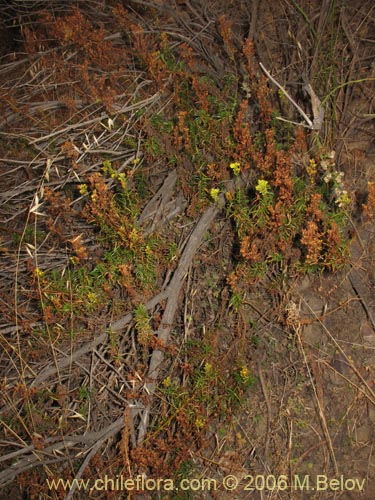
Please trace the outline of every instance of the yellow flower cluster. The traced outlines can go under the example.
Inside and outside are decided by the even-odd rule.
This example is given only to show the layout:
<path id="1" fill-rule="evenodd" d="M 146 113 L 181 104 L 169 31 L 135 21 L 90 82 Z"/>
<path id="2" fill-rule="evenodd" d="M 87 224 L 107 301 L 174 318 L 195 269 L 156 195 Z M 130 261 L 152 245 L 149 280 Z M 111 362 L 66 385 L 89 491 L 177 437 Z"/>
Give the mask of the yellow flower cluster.
<path id="1" fill-rule="evenodd" d="M 215 202 L 218 201 L 218 197 L 220 192 L 220 189 L 216 188 L 212 188 L 210 191 L 210 195 L 211 197 Z"/>
<path id="2" fill-rule="evenodd" d="M 306 171 L 311 180 L 313 180 L 317 172 L 317 164 L 315 160 L 314 159 L 310 159 L 308 164 L 306 167 Z"/>
<path id="3" fill-rule="evenodd" d="M 206 362 L 204 366 L 204 370 L 206 375 L 211 375 L 213 372 L 213 368 L 211 364 L 207 362 Z"/>
<path id="4" fill-rule="evenodd" d="M 231 162 L 229 166 L 230 168 L 233 172 L 235 176 L 238 176 L 241 170 L 241 166 L 239 162 Z"/>
<path id="5" fill-rule="evenodd" d="M 201 430 L 205 425 L 205 419 L 201 417 L 200 417 L 195 420 L 195 425 L 198 430 Z"/>
<path id="6" fill-rule="evenodd" d="M 338 192 L 336 201 L 335 201 L 337 205 L 341 208 L 343 208 L 349 206 L 351 203 L 351 199 L 347 191 L 345 190 L 343 190 Z"/>
<path id="7" fill-rule="evenodd" d="M 259 179 L 257 184 L 255 188 L 257 192 L 258 192 L 263 196 L 265 196 L 268 192 L 269 188 L 269 184 L 267 180 L 261 179 Z"/>
<path id="8" fill-rule="evenodd" d="M 36 278 L 40 278 L 44 276 L 45 273 L 40 268 L 36 267 L 33 272 L 33 273 Z"/>
<path id="9" fill-rule="evenodd" d="M 109 160 L 104 160 L 102 169 L 104 173 L 108 174 L 112 178 L 119 181 L 123 189 L 127 188 L 126 187 L 126 183 L 127 179 L 126 174 L 122 172 L 120 173 L 115 170 Z M 133 160 L 134 165 L 135 164 L 139 162 L 137 161 Z"/>
<path id="10" fill-rule="evenodd" d="M 172 386 L 172 381 L 170 376 L 167 376 L 163 381 L 162 383 L 165 388 L 168 388 Z"/>
<path id="11" fill-rule="evenodd" d="M 244 365 L 241 368 L 240 372 L 240 376 L 243 382 L 246 382 L 248 378 L 250 373 L 248 367 Z"/>
<path id="12" fill-rule="evenodd" d="M 78 187 L 79 193 L 83 196 L 88 194 L 88 189 L 86 184 L 80 184 Z"/>

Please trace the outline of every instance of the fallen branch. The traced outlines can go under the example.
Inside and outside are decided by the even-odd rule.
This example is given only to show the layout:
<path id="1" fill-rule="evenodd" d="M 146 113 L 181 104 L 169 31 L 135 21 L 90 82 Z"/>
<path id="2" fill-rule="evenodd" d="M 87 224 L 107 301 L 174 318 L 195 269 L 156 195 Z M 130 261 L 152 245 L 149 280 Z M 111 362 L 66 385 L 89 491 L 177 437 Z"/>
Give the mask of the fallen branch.
<path id="1" fill-rule="evenodd" d="M 204 235 L 212 223 L 219 210 L 219 206 L 210 206 L 201 217 L 189 238 L 182 255 L 179 264 L 167 289 L 168 298 L 166 307 L 162 318 L 161 325 L 156 335 L 166 345 L 169 340 L 174 318 L 178 305 L 178 301 L 185 277 L 202 240 Z M 148 428 L 149 417 L 154 395 L 156 389 L 160 371 L 164 358 L 164 352 L 156 348 L 152 354 L 150 363 L 144 387 L 149 397 L 148 403 L 145 407 L 141 416 L 137 444 L 142 443 Z"/>
<path id="2" fill-rule="evenodd" d="M 39 373 L 31 384 L 31 387 L 39 386 L 52 376 L 68 367 L 73 363 L 77 362 L 81 357 L 95 349 L 98 345 L 106 343 L 108 336 L 108 331 L 105 331 L 93 340 L 89 342 L 73 353 L 58 361 L 58 366 L 49 366 Z M 133 317 L 133 313 L 129 313 L 124 316 L 113 323 L 109 329 L 113 332 L 119 332 L 130 323 Z M 151 310 L 168 296 L 166 289 L 158 294 L 145 304 L 146 309 Z"/>
<path id="3" fill-rule="evenodd" d="M 3 487 L 13 481 L 15 477 L 24 472 L 38 466 L 42 466 L 64 460 L 66 460 L 66 456 L 59 457 L 58 455 L 64 450 L 69 450 L 80 444 L 85 445 L 84 450 L 80 449 L 78 453 L 82 455 L 88 451 L 91 447 L 101 444 L 106 440 L 118 433 L 124 427 L 124 418 L 122 416 L 105 428 L 99 431 L 91 432 L 81 435 L 66 436 L 60 441 L 56 442 L 56 437 L 46 439 L 45 443 L 54 442 L 51 445 L 41 450 L 36 450 L 33 444 L 17 451 L 1 457 L 1 461 L 6 461 L 21 455 L 27 455 L 1 472 L 0 473 L 0 485 Z"/>

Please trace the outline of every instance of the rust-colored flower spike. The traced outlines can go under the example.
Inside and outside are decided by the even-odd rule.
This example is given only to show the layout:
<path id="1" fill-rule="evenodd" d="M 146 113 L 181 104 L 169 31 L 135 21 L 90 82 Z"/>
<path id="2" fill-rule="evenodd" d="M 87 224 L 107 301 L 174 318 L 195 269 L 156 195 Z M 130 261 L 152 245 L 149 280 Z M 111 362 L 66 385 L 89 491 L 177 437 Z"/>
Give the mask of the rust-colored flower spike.
<path id="1" fill-rule="evenodd" d="M 235 158 L 241 161 L 241 164 L 245 170 L 249 165 L 249 156 L 256 165 L 261 165 L 263 155 L 260 151 L 256 151 L 254 145 L 249 123 L 247 119 L 248 104 L 248 100 L 244 99 L 240 104 L 233 128 L 233 134 L 236 141 L 236 151 Z"/>
<path id="2" fill-rule="evenodd" d="M 271 115 L 273 110 L 272 108 L 270 95 L 266 77 L 262 77 L 256 86 L 256 96 L 258 100 L 261 112 L 262 123 L 269 125 L 271 119 Z"/>
<path id="3" fill-rule="evenodd" d="M 342 239 L 339 228 L 336 222 L 332 222 L 331 227 L 327 230 L 326 237 L 325 245 L 326 249 L 325 256 L 326 261 L 334 264 L 339 265 L 345 262 L 345 253 L 342 252 L 341 245 Z"/>
<path id="4" fill-rule="evenodd" d="M 225 48 L 228 53 L 229 57 L 234 61 L 235 49 L 233 44 L 232 33 L 232 22 L 227 18 L 225 14 L 224 14 L 219 17 L 219 28 L 220 34 L 223 40 Z"/>
<path id="5" fill-rule="evenodd" d="M 322 195 L 319 193 L 313 193 L 310 198 L 310 201 L 306 211 L 307 214 L 311 216 L 314 220 L 319 220 L 317 221 L 323 220 L 324 216 L 322 211 L 319 207 L 320 204 L 322 200 Z"/>
<path id="6" fill-rule="evenodd" d="M 183 42 L 180 47 L 180 55 L 182 59 L 186 62 L 190 70 L 195 71 L 196 69 L 196 61 L 195 61 L 193 49 L 185 42 Z"/>
<path id="7" fill-rule="evenodd" d="M 373 218 L 375 214 L 375 182 L 369 181 L 368 184 L 368 192 L 367 203 L 362 205 L 364 206 L 363 207 L 364 215 L 369 218 Z"/>
<path id="8" fill-rule="evenodd" d="M 242 257 L 251 262 L 256 263 L 261 262 L 263 258 L 258 245 L 261 241 L 257 240 L 254 241 L 252 236 L 247 236 L 241 241 L 240 252 Z"/>
<path id="9" fill-rule="evenodd" d="M 199 104 L 202 110 L 208 113 L 209 111 L 209 103 L 208 99 L 209 95 L 208 85 L 199 79 L 196 75 L 192 75 L 191 83 L 194 90 L 196 94 L 198 101 Z"/>
<path id="10" fill-rule="evenodd" d="M 242 49 L 242 51 L 246 59 L 245 67 L 247 71 L 250 78 L 254 76 L 253 64 L 254 48 L 254 44 L 252 40 L 248 38 L 247 38 L 244 43 Z"/>
<path id="11" fill-rule="evenodd" d="M 303 229 L 302 234 L 301 243 L 306 246 L 307 251 L 306 256 L 306 264 L 311 265 L 317 264 L 319 260 L 322 248 L 322 242 L 320 232 L 317 223 L 314 221 L 308 221 L 306 228 Z"/>

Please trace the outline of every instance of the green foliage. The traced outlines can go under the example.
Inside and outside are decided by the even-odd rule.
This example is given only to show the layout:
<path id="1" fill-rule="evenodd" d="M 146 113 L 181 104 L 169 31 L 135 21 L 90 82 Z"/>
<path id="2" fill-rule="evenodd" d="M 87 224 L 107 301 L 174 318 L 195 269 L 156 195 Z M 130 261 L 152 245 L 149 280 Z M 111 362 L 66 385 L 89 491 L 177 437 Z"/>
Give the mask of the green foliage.
<path id="1" fill-rule="evenodd" d="M 230 299 L 229 306 L 234 308 L 233 309 L 237 312 L 238 312 L 243 303 L 243 297 L 241 293 L 233 293 Z"/>
<path id="2" fill-rule="evenodd" d="M 143 304 L 139 304 L 134 311 L 135 322 L 135 326 L 138 333 L 138 340 L 141 345 L 148 345 L 153 335 L 153 331 L 150 324 L 150 316 L 146 308 Z"/>

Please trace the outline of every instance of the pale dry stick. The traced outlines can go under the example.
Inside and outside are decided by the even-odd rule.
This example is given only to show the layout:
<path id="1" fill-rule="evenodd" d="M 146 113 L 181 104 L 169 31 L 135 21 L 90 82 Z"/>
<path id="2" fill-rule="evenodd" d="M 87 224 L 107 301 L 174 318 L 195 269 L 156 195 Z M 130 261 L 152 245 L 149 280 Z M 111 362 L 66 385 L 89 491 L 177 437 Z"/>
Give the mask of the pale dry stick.
<path id="1" fill-rule="evenodd" d="M 24 448 L 28 448 L 27 443 L 23 440 L 21 436 L 20 436 L 14 431 L 10 425 L 8 425 L 2 418 L 1 423 L 3 427 L 2 432 L 6 431 L 5 436 L 8 432 L 11 436 L 13 436 L 14 440 L 12 444 L 12 446 L 21 446 L 21 450 L 16 451 L 12 453 L 9 455 L 16 456 L 23 453 Z M 6 460 L 0 456 L 0 462 L 4 460 Z M 17 440 L 18 441 L 22 444 L 18 444 Z M 21 420 L 21 424 L 23 423 Z"/>
<path id="2" fill-rule="evenodd" d="M 33 140 L 29 141 L 29 145 L 34 145 L 52 138 L 70 131 L 79 128 L 85 127 L 94 123 L 99 122 L 109 117 L 107 113 L 103 113 L 100 115 L 92 119 L 72 124 L 62 129 L 60 129 L 45 136 L 37 138 Z"/>
<path id="3" fill-rule="evenodd" d="M 19 470 L 13 470 L 7 469 L 0 473 L 0 487 L 3 488 L 11 483 L 18 475 L 23 474 L 35 468 L 36 466 L 33 462 L 29 464 L 29 459 L 26 459 Z M 46 472 L 50 473 L 49 465 L 54 464 L 60 463 L 66 461 L 66 457 L 62 455 L 61 451 L 58 448 L 56 453 L 55 458 L 51 458 L 45 459 L 37 465 L 44 467 Z M 6 474 L 3 476 L 3 472 Z"/>
<path id="4" fill-rule="evenodd" d="M 94 455 L 95 455 L 107 438 L 107 436 L 105 436 L 98 440 L 94 445 L 85 458 L 79 469 L 74 477 L 75 480 L 70 489 L 64 500 L 71 500 L 75 491 L 77 490 L 78 482 L 81 478 L 84 472 L 85 471 Z"/>
<path id="5" fill-rule="evenodd" d="M 8 169 L 1 173 L 0 172 L 0 177 L 4 176 L 8 176 L 10 174 L 15 172 L 20 169 L 20 168 L 29 166 L 30 162 L 29 160 L 20 160 L 9 158 L 0 158 L 0 162 L 6 163 L 7 165 L 13 163 L 20 166 L 13 168 L 15 169 Z M 42 167 L 44 163 L 44 158 L 43 160 L 42 160 L 35 166 Z"/>
<path id="6" fill-rule="evenodd" d="M 49 111 L 53 111 L 57 109 L 61 108 L 65 106 L 62 102 L 58 101 L 47 101 L 33 104 L 28 110 L 26 115 L 29 120 L 34 112 L 39 112 L 43 110 L 44 112 Z M 19 114 L 15 113 L 9 113 L 0 123 L 0 129 L 7 125 L 10 125 L 19 118 L 20 118 Z"/>
<path id="7" fill-rule="evenodd" d="M 127 387 L 130 391 L 131 387 L 128 384 L 128 382 L 124 375 L 120 373 L 120 371 L 115 367 L 95 348 L 94 347 L 93 352 L 104 364 L 108 366 L 109 369 L 115 373 L 118 377 Z M 96 376 L 94 376 L 95 380 L 99 381 L 98 380 Z"/>
<path id="8" fill-rule="evenodd" d="M 148 219 L 152 217 L 155 219 L 155 214 L 158 212 L 160 207 L 166 204 L 172 196 L 175 185 L 177 181 L 177 174 L 176 170 L 172 170 L 168 175 L 163 182 L 161 187 L 155 194 L 147 204 L 143 210 L 138 220 L 140 224 L 144 223 Z"/>
<path id="9" fill-rule="evenodd" d="M 116 157 L 124 157 L 128 155 L 128 152 L 121 151 L 117 151 L 112 149 L 111 150 L 107 149 L 88 149 L 81 153 L 81 156 L 80 160 L 84 155 L 89 154 L 97 154 L 110 155 Z M 120 159 L 122 158 L 116 158 L 116 160 Z"/>
<path id="10" fill-rule="evenodd" d="M 85 372 L 103 388 L 104 387 L 110 394 L 114 399 L 125 404 L 129 404 L 129 401 L 122 396 L 119 392 L 117 392 L 105 384 L 103 386 L 103 380 L 99 379 L 99 375 L 91 374 L 91 371 L 77 360 L 75 360 L 76 365 L 84 372 Z M 12 409 L 14 414 L 16 411 L 16 407 L 19 401 L 12 401 L 8 404 L 5 404 L 0 410 L 0 415 L 8 412 Z M 118 373 L 116 369 L 106 360 L 101 356 L 99 352 L 95 350 L 95 352 L 106 365 L 117 373 Z M 13 432 L 12 429 L 7 426 L 5 427 L 13 434 L 16 439 L 21 439 L 18 435 Z M 127 382 L 122 375 L 121 378 L 124 383 L 127 387 Z M 55 350 L 61 354 L 65 354 L 61 351 L 57 349 Z M 22 441 L 26 447 L 26 443 L 22 440 Z M 1 423 L 5 426 L 4 422 Z M 26 433 L 27 431 L 26 427 L 25 429 Z M 1 463 L 1 456 L 0 461 Z"/>
<path id="11" fill-rule="evenodd" d="M 108 379 L 103 385 L 103 380 L 100 379 L 98 375 L 93 374 L 92 377 L 101 387 L 99 390 L 99 393 L 105 386 L 106 391 L 107 391 L 112 395 L 114 399 L 120 402 L 120 401 L 127 405 L 128 401 L 128 400 L 124 398 L 121 394 L 108 386 Z M 86 372 L 88 376 L 91 376 L 90 371 L 89 369 L 80 363 L 76 361 L 76 365 L 84 372 Z M 106 362 L 107 363 L 109 367 L 111 367 L 110 363 L 102 358 L 104 362 Z M 98 355 L 98 351 L 94 351 L 97 353 Z"/>
<path id="12" fill-rule="evenodd" d="M 61 454 L 61 449 L 68 449 L 78 444 L 77 441 L 71 441 L 69 440 L 52 445 L 43 451 L 35 450 L 35 446 L 30 446 L 24 449 L 31 452 L 24 458 L 5 469 L 0 472 L 0 486 L 4 487 L 15 479 L 19 475 L 39 465 L 42 466 L 59 461 L 67 460 L 65 456 L 61 456 L 57 459 L 51 461 L 46 458 L 43 460 L 42 454 L 49 453 L 56 456 Z M 14 454 L 10 454 L 3 457 L 4 461 L 8 460 L 9 456 Z"/>
<path id="13" fill-rule="evenodd" d="M 259 64 L 261 68 L 268 78 L 283 92 L 288 99 L 290 101 L 307 123 L 307 128 L 312 129 L 310 130 L 315 130 L 313 122 L 311 120 L 302 109 L 289 94 L 286 90 L 268 71 L 261 62 Z M 299 124 L 297 125 L 302 125 L 306 127 L 306 125 L 304 124 Z M 287 121 L 288 120 L 282 119 L 283 121 Z"/>
<path id="14" fill-rule="evenodd" d="M 65 355 L 67 358 L 58 360 L 58 364 L 61 371 L 69 366 L 83 356 L 94 349 L 97 346 L 106 342 L 108 337 L 108 332 L 106 331 L 95 338 L 70 355 Z M 56 374 L 56 367 L 51 367 L 49 366 L 39 373 L 35 378 L 31 384 L 31 388 L 39 385 L 50 377 Z M 133 313 L 129 313 L 111 324 L 110 329 L 115 332 L 119 332 L 130 323 L 133 317 Z M 167 290 L 163 290 L 147 302 L 145 306 L 147 310 L 151 310 L 162 301 L 166 299 L 168 295 Z"/>
<path id="15" fill-rule="evenodd" d="M 90 125 L 94 123 L 99 122 L 109 117 L 107 113 L 103 113 L 95 118 L 88 120 L 84 122 L 75 123 L 68 126 L 63 129 L 60 129 L 45 136 L 37 138 L 31 141 L 29 141 L 29 145 L 34 145 L 70 131 L 82 127 Z M 135 109 L 139 109 L 159 99 L 161 95 L 160 92 L 156 92 L 155 94 L 150 97 L 131 105 L 125 105 L 116 110 L 117 113 L 125 113 L 131 111 Z"/>
<path id="16" fill-rule="evenodd" d="M 86 451 L 99 442 L 103 443 L 105 439 L 108 439 L 121 431 L 124 425 L 124 418 L 122 416 L 102 430 L 80 435 L 67 436 L 63 437 L 61 441 L 56 442 L 56 437 L 46 439 L 45 442 L 48 443 L 54 443 L 42 450 L 35 450 L 34 445 L 29 445 L 22 450 L 23 455 L 28 454 L 27 456 L 0 472 L 0 485 L 4 486 L 9 483 L 20 474 L 37 466 L 41 466 L 45 465 L 44 457 L 51 456 L 56 456 L 62 453 L 62 450 L 67 450 L 72 448 L 77 445 L 82 444 L 87 446 Z M 17 451 L 1 457 L 1 461 L 6 461 L 22 454 Z M 62 456 L 58 461 L 66 460 L 66 456 Z M 136 409 L 134 406 L 132 409 Z"/>
<path id="17" fill-rule="evenodd" d="M 187 203 L 182 194 L 180 192 L 175 200 L 171 200 L 177 179 L 177 175 L 176 170 L 173 170 L 165 179 L 161 187 L 155 194 L 145 207 L 138 221 L 141 224 L 143 224 L 152 218 L 152 222 L 146 226 L 144 225 L 143 230 L 144 234 L 148 235 L 154 232 L 156 227 L 160 224 L 162 220 L 168 221 L 183 211 L 186 207 Z M 168 209 L 168 214 L 164 213 L 166 209 Z"/>
<path id="18" fill-rule="evenodd" d="M 35 185 L 33 185 L 31 181 L 26 181 L 15 188 L 4 192 L 0 194 L 0 205 L 6 204 L 10 202 L 14 198 L 17 196 L 23 195 L 30 191 L 35 191 Z M 60 186 L 62 181 L 55 181 L 46 183 L 45 182 L 45 186 L 51 187 L 56 186 Z M 8 222 L 12 220 L 27 209 L 24 209 L 17 212 L 15 216 L 10 217 L 2 222 Z M 53 158 L 54 163 L 57 161 L 62 159 L 62 155 L 57 155 L 59 156 Z M 28 162 L 28 165 L 32 165 L 34 160 L 31 160 L 31 162 Z M 34 165 L 39 167 L 44 163 L 44 161 L 39 165 Z"/>

